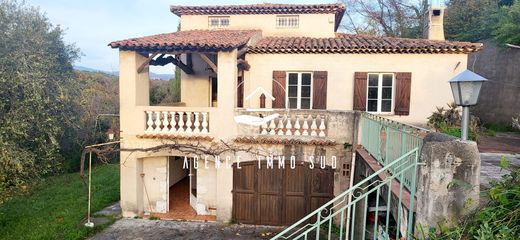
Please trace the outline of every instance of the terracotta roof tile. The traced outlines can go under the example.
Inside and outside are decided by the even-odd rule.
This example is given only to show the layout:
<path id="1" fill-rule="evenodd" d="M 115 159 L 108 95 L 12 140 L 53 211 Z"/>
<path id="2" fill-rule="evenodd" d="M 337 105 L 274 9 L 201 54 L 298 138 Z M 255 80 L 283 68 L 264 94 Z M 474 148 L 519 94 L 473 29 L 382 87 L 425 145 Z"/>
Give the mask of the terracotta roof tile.
<path id="1" fill-rule="evenodd" d="M 265 3 L 261 4 L 241 5 L 208 6 L 175 6 L 177 5 L 170 6 L 170 11 L 178 16 L 185 15 L 208 15 L 231 14 L 335 14 L 335 27 L 337 30 L 345 11 L 345 5 L 341 4 L 278 4 Z"/>
<path id="2" fill-rule="evenodd" d="M 261 34 L 259 30 L 192 30 L 188 31 L 184 31 L 154 35 L 111 42 L 109 45 L 113 48 L 118 48 L 123 50 L 160 51 L 184 51 L 188 50 L 201 51 L 224 51 L 233 49 L 244 45 L 248 42 L 250 38 L 257 34 Z"/>
<path id="3" fill-rule="evenodd" d="M 193 140 L 202 141 L 212 141 L 214 137 L 198 135 L 189 136 L 181 135 L 161 134 L 145 134 L 143 135 L 137 135 L 137 138 L 144 139 L 155 139 L 174 140 L 184 140 L 195 141 Z"/>
<path id="4" fill-rule="evenodd" d="M 176 15 L 180 16 L 183 15 L 204 15 L 227 14 L 290 14 L 313 13 L 319 14 L 324 13 L 334 13 L 343 15 L 345 10 L 345 6 L 341 4 L 278 4 L 264 3 L 262 4 L 240 5 L 228 5 L 220 6 L 216 5 L 212 6 L 182 6 L 174 5 L 170 6 L 170 11 Z"/>
<path id="5" fill-rule="evenodd" d="M 296 138 L 274 137 L 268 137 L 260 136 L 256 137 L 250 136 L 245 136 L 241 137 L 238 137 L 233 140 L 237 143 L 250 144 L 271 144 L 294 145 L 305 145 L 328 146 L 334 146 L 338 144 L 332 140 L 320 139 L 304 139 Z"/>
<path id="6" fill-rule="evenodd" d="M 265 37 L 248 48 L 248 53 L 469 53 L 477 51 L 481 49 L 483 45 L 478 43 L 443 41 L 438 41 L 422 39 L 413 39 L 385 37 L 337 33 L 335 38 L 286 37 Z"/>

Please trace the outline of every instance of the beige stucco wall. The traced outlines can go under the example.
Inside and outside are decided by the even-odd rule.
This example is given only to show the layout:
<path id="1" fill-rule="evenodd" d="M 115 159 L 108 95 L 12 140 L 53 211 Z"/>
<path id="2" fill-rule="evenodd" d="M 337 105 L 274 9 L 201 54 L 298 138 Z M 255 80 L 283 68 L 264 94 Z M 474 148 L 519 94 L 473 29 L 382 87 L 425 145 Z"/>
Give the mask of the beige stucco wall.
<path id="1" fill-rule="evenodd" d="M 467 68 L 467 55 L 463 54 L 247 54 L 246 59 L 251 66 L 250 70 L 245 72 L 245 92 L 246 96 L 258 87 L 262 87 L 270 93 L 272 88 L 272 70 L 295 71 L 328 71 L 327 96 L 327 110 L 353 110 L 353 104 L 354 72 L 412 72 L 412 80 L 410 116 L 386 116 L 395 120 L 412 124 L 425 125 L 428 116 L 434 111 L 436 106 L 444 106 L 448 103 L 453 101 L 451 90 L 447 81 Z M 259 108 L 259 99 L 257 95 L 250 101 L 245 101 L 245 108 Z M 271 101 L 267 100 L 266 107 L 271 107 Z"/>
<path id="2" fill-rule="evenodd" d="M 221 15 L 230 17 L 230 25 L 227 29 L 233 29 L 244 30 L 257 29 L 262 30 L 263 36 L 296 36 L 319 37 L 334 37 L 335 15 L 333 14 L 299 14 L 299 27 L 295 29 L 281 28 L 276 28 L 276 14 L 260 14 L 258 15 Z M 208 20 L 208 16 L 218 16 L 216 15 L 183 15 L 181 18 L 181 30 L 209 29 Z"/>
<path id="3" fill-rule="evenodd" d="M 216 75 L 210 71 L 207 63 L 202 60 L 198 54 L 192 54 L 192 59 L 194 74 L 187 74 L 181 71 L 181 102 L 185 103 L 186 106 L 191 107 L 209 107 L 211 94 L 210 76 L 214 76 Z M 183 55 L 183 60 L 186 64 L 186 57 L 187 56 Z"/>

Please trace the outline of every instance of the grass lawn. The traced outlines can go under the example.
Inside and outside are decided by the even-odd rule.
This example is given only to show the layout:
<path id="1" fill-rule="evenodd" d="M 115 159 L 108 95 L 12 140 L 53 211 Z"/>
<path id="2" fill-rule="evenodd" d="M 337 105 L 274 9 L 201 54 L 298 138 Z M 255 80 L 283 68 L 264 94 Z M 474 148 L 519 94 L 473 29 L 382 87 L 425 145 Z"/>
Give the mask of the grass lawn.
<path id="1" fill-rule="evenodd" d="M 71 173 L 45 179 L 39 184 L 31 188 L 28 195 L 17 196 L 0 206 L 0 239 L 83 239 L 113 222 L 108 223 L 103 226 L 97 226 L 93 229 L 86 228 L 80 222 L 86 217 L 87 205 L 87 199 L 85 189 L 78 173 Z M 94 212 L 103 208 L 111 203 L 118 201 L 119 197 L 119 165 L 103 165 L 93 168 L 92 180 L 93 190 L 92 208 Z"/>

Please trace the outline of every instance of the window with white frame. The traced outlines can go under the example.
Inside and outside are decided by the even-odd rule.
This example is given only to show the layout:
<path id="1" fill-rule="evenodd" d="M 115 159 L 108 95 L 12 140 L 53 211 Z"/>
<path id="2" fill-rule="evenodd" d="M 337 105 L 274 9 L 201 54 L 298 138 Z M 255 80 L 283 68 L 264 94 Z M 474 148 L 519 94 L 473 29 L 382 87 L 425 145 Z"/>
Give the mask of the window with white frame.
<path id="1" fill-rule="evenodd" d="M 298 28 L 299 26 L 299 16 L 297 15 L 280 15 L 276 16 L 276 27 L 279 28 Z"/>
<path id="2" fill-rule="evenodd" d="M 230 25 L 230 21 L 229 16 L 210 16 L 209 18 L 208 16 L 209 27 L 212 28 L 225 28 L 229 26 Z"/>
<path id="3" fill-rule="evenodd" d="M 312 105 L 312 73 L 306 72 L 288 72 L 287 75 L 287 102 L 286 106 L 291 109 L 310 109 Z"/>
<path id="4" fill-rule="evenodd" d="M 394 73 L 368 73 L 367 99 L 367 111 L 377 113 L 391 113 L 393 108 L 394 100 L 393 102 L 394 94 Z"/>

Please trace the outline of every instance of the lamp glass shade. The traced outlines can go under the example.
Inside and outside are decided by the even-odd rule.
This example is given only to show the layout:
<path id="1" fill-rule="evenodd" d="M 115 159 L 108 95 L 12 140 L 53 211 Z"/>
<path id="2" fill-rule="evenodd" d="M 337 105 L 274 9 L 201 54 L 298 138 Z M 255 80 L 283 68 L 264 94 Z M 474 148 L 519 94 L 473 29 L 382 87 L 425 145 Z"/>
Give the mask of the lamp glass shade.
<path id="1" fill-rule="evenodd" d="M 453 96 L 456 104 L 460 106 L 469 106 L 476 105 L 478 100 L 479 95 L 483 81 L 452 81 L 450 83 L 452 90 Z"/>

